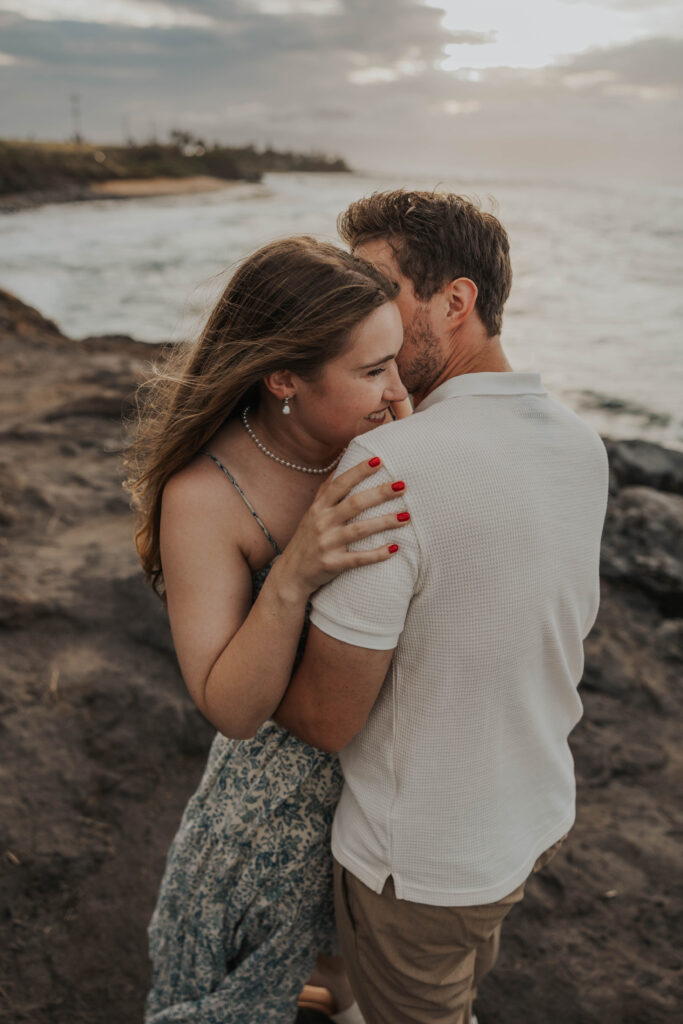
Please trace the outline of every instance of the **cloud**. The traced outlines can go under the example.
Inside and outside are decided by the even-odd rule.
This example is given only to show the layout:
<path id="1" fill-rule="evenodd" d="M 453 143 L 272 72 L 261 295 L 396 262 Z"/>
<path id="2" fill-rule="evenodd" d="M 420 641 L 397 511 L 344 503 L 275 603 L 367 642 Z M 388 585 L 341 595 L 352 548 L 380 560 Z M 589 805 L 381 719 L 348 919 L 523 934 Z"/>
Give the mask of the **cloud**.
<path id="1" fill-rule="evenodd" d="M 650 11 L 655 9 L 668 8 L 675 9 L 678 4 L 678 0 L 561 0 L 568 5 L 576 5 L 589 3 L 591 6 L 604 7 L 617 10 L 628 11 Z"/>
<path id="2" fill-rule="evenodd" d="M 3 0 L 2 9 L 20 14 L 25 18 L 42 21 L 79 21 L 131 25 L 144 28 L 152 26 L 165 27 L 180 24 L 210 25 L 211 19 L 197 11 L 193 12 L 188 7 L 157 0 L 99 0 L 94 4 L 89 0 Z"/>
<path id="3" fill-rule="evenodd" d="M 663 168 L 669 166 L 673 175 L 680 157 L 683 41 L 661 38 L 588 51 L 560 64 L 534 69 L 501 68 L 451 72 L 441 68 L 445 47 L 454 42 L 478 49 L 494 39 L 493 33 L 444 29 L 441 10 L 412 0 L 164 0 L 165 22 L 144 27 L 128 24 L 27 18 L 0 10 L 0 31 L 2 38 L 0 136 L 67 137 L 70 131 L 69 95 L 81 94 L 85 137 L 105 141 L 130 133 L 139 138 L 178 127 L 196 131 L 206 138 L 340 152 L 357 166 L 387 169 L 433 167 L 437 173 L 464 166 L 574 169 L 579 166 Z"/>
<path id="4" fill-rule="evenodd" d="M 480 31 L 451 31 L 448 42 L 455 45 L 471 45 L 478 46 L 491 44 L 496 41 L 497 35 L 496 30 Z"/>
<path id="5" fill-rule="evenodd" d="M 655 38 L 643 40 L 610 49 L 591 50 L 572 59 L 569 66 L 575 73 L 611 72 L 624 82 L 635 85 L 647 85 L 670 86 L 678 89 L 683 88 L 683 39 Z"/>
<path id="6" fill-rule="evenodd" d="M 183 53 L 191 52 L 194 58 L 216 60 L 221 52 L 221 44 L 213 33 L 187 27 L 167 29 L 153 27 L 142 30 L 128 26 L 81 22 L 38 21 L 0 14 L 0 28 L 5 49 L 24 62 L 29 62 L 36 71 L 54 75 L 58 81 L 66 70 L 71 80 L 78 74 L 84 75 L 84 85 L 94 85 L 100 77 L 107 77 L 111 69 L 120 69 L 132 74 L 143 70 L 148 77 L 155 68 L 163 72 L 171 62 L 183 57 Z"/>
<path id="7" fill-rule="evenodd" d="M 110 64 L 124 59 L 130 67 L 152 53 L 165 54 L 170 66 L 184 53 L 186 62 L 215 49 L 216 64 L 237 61 L 242 64 L 255 59 L 280 64 L 291 54 L 317 55 L 322 62 L 331 56 L 348 61 L 351 57 L 369 66 L 392 66 L 401 60 L 410 59 L 431 63 L 441 58 L 444 41 L 450 34 L 439 28 L 439 13 L 410 0 L 377 0 L 366 8 L 356 0 L 339 0 L 339 9 L 323 17 L 311 18 L 299 3 L 293 4 L 291 14 L 268 12 L 238 0 L 197 0 L 193 3 L 166 3 L 166 7 L 214 19 L 210 27 L 178 25 L 151 25 L 145 28 L 114 23 L 55 20 L 36 20 L 10 15 L 3 18 L 3 50 L 39 61 L 46 66 L 67 60 L 90 67 L 92 59 Z"/>

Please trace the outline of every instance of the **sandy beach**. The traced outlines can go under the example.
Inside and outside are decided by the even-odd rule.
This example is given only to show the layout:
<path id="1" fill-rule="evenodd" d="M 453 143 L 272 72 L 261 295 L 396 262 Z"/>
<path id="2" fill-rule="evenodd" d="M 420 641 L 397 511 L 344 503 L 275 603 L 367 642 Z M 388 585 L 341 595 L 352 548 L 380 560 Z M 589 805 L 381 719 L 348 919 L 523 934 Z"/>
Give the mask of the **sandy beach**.
<path id="1" fill-rule="evenodd" d="M 235 186 L 235 182 L 206 175 L 198 175 L 193 177 L 180 178 L 158 177 L 146 179 L 116 179 L 92 184 L 90 187 L 94 197 L 113 198 L 142 198 L 171 195 L 186 195 L 217 191 Z"/>
<path id="2" fill-rule="evenodd" d="M 132 518 L 121 482 L 122 413 L 159 347 L 111 336 L 73 342 L 36 311 L 0 291 L 0 531 L 2 666 L 0 871 L 3 911 L 0 927 L 0 1023 L 5 1024 L 132 1024 L 141 1020 L 148 975 L 145 932 L 168 846 L 187 798 L 198 781 L 213 732 L 188 698 L 176 665 L 164 610 L 142 579 L 132 541 Z M 681 678 L 683 659 L 683 455 L 640 442 L 608 443 L 612 485 L 602 556 L 602 608 L 587 645 L 582 695 L 586 712 L 572 739 L 578 774 L 578 821 L 569 839 L 549 868 L 530 883 L 527 901 L 508 920 L 499 965 L 482 990 L 477 1009 L 480 1024 L 669 1024 L 683 995 L 681 937 Z"/>

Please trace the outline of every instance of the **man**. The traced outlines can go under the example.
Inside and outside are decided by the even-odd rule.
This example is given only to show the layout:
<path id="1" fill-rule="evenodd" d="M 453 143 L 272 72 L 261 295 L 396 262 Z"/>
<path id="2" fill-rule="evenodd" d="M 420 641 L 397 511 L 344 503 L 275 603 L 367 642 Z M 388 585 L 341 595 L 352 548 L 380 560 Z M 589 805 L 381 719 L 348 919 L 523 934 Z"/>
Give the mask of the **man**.
<path id="1" fill-rule="evenodd" d="M 278 720 L 310 743 L 340 753 L 346 782 L 333 828 L 337 911 L 343 950 L 353 988 L 368 1024 L 468 1022 L 476 986 L 495 960 L 501 921 L 523 895 L 526 879 L 567 833 L 574 821 L 575 779 L 567 738 L 582 713 L 576 688 L 583 670 L 583 641 L 597 614 L 599 548 L 607 494 L 607 464 L 603 445 L 594 431 L 545 391 L 537 374 L 513 372 L 501 345 L 502 310 L 512 284 L 507 235 L 498 220 L 459 196 L 400 190 L 355 202 L 340 219 L 340 232 L 357 254 L 373 262 L 398 284 L 405 339 L 397 364 L 416 407 L 414 415 L 354 440 L 338 470 L 376 455 L 382 459 L 381 477 L 406 481 L 405 504 L 412 521 L 401 531 L 399 552 L 385 562 L 344 573 L 314 596 L 307 651 L 278 712 Z"/>

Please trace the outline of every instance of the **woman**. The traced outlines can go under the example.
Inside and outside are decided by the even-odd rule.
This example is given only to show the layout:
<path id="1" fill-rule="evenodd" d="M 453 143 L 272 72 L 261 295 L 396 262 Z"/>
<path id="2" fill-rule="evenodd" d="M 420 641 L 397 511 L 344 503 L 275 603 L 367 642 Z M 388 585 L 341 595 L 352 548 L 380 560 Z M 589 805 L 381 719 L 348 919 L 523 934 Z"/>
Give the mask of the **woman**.
<path id="1" fill-rule="evenodd" d="M 394 361 L 403 339 L 394 286 L 368 264 L 311 238 L 295 238 L 270 244 L 242 263 L 217 304 L 196 347 L 176 355 L 171 366 L 143 390 L 139 434 L 129 454 L 129 485 L 141 515 L 137 543 L 144 570 L 166 599 L 178 659 L 189 693 L 218 731 L 200 787 L 188 804 L 171 852 L 149 933 L 154 977 L 147 1005 L 147 1023 L 276 1024 L 295 1020 L 298 994 L 319 956 L 315 981 L 332 990 L 339 1011 L 352 1001 L 340 964 L 330 958 L 335 948 L 328 831 L 342 782 L 336 758 L 310 747 L 270 721 L 284 693 L 304 640 L 308 597 L 342 569 L 391 557 L 398 545 L 385 543 L 372 552 L 350 553 L 350 540 L 402 525 L 408 514 L 393 513 L 346 525 L 358 512 L 400 495 L 403 484 L 384 485 L 347 498 L 351 487 L 376 471 L 375 459 L 328 480 L 350 438 L 390 419 L 390 404 L 407 400 Z"/>

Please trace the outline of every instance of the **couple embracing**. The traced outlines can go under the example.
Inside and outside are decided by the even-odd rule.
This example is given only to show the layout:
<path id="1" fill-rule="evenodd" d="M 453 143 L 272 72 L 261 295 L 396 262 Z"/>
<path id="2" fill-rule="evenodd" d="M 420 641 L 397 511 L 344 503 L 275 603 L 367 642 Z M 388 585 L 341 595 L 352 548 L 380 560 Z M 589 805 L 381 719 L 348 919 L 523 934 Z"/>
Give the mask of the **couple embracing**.
<path id="1" fill-rule="evenodd" d="M 143 392 L 138 436 L 129 454 L 129 483 L 141 516 L 136 540 L 144 569 L 167 604 L 179 665 L 192 698 L 218 731 L 201 784 L 189 802 L 171 849 L 149 935 L 154 977 L 145 1015 L 148 1024 L 286 1024 L 299 1013 L 350 1024 L 467 1024 L 477 986 L 496 959 L 501 925 L 535 868 L 547 861 L 574 821 L 575 785 L 568 735 L 580 718 L 583 641 L 597 614 L 599 545 L 607 494 L 607 460 L 599 436 L 545 390 L 538 374 L 513 372 L 500 343 L 502 312 L 512 283 L 507 235 L 497 219 L 457 195 L 398 190 L 355 201 L 339 220 L 350 253 L 304 236 L 272 243 L 245 260 L 231 279 L 194 347 L 179 351 Z"/>

